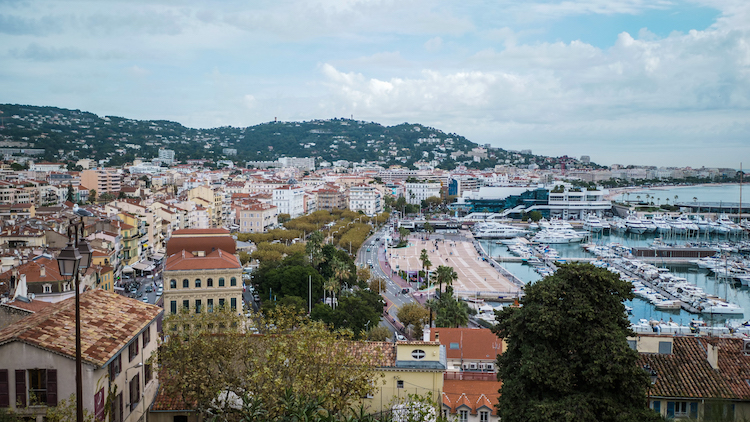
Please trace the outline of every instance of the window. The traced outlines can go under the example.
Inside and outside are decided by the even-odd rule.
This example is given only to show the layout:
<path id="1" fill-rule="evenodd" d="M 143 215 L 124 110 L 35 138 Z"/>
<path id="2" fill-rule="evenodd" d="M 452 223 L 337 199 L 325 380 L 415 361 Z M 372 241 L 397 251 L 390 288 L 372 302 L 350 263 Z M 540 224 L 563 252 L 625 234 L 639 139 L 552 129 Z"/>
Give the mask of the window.
<path id="1" fill-rule="evenodd" d="M 43 287 L 43 293 L 52 293 L 52 285 L 50 284 L 44 284 Z"/>
<path id="2" fill-rule="evenodd" d="M 660 341 L 658 345 L 659 354 L 672 354 L 672 342 L 668 341 Z"/>
<path id="3" fill-rule="evenodd" d="M 489 422 L 489 412 L 487 411 L 480 411 L 479 414 L 480 418 L 480 422 Z"/>
<path id="4" fill-rule="evenodd" d="M 152 368 L 151 364 L 145 362 L 144 367 L 144 384 L 146 384 L 151 381 L 153 377 Z"/>
<path id="5" fill-rule="evenodd" d="M 404 381 L 402 380 L 397 380 L 397 388 L 402 389 L 404 388 Z"/>
<path id="6" fill-rule="evenodd" d="M 196 299 L 195 302 L 195 312 L 197 313 L 201 313 L 201 308 L 202 302 L 200 299 Z"/>
<path id="7" fill-rule="evenodd" d="M 674 416 L 677 417 L 687 417 L 688 415 L 688 402 L 675 402 L 675 407 Z"/>
<path id="8" fill-rule="evenodd" d="M 458 411 L 459 415 L 459 422 L 468 422 L 468 411 L 466 410 L 460 410 Z"/>
<path id="9" fill-rule="evenodd" d="M 177 302 L 176 300 L 172 300 L 170 303 L 170 310 L 172 314 L 176 314 L 177 312 Z"/>
<path id="10" fill-rule="evenodd" d="M 47 371 L 44 369 L 28 369 L 29 387 L 29 403 L 32 405 L 46 404 L 47 400 Z"/>
<path id="11" fill-rule="evenodd" d="M 174 279 L 173 279 L 171 280 L 170 281 L 170 289 L 176 289 L 177 283 L 178 282 Z"/>
<path id="12" fill-rule="evenodd" d="M 130 410 L 131 412 L 136 408 L 140 401 L 140 375 L 141 374 L 137 373 L 130 382 L 129 385 Z"/>
<path id="13" fill-rule="evenodd" d="M 456 350 L 460 349 L 459 343 L 457 342 L 451 342 L 449 346 L 450 349 L 452 350 Z"/>
<path id="14" fill-rule="evenodd" d="M 146 345 L 150 343 L 150 331 L 151 327 L 150 325 L 146 327 L 146 328 L 142 335 L 142 345 L 144 349 Z"/>
<path id="15" fill-rule="evenodd" d="M 233 297 L 233 298 L 230 299 L 231 307 L 231 308 L 233 311 L 236 310 L 237 306 L 237 299 Z"/>
<path id="16" fill-rule="evenodd" d="M 183 283 L 183 288 L 189 288 L 189 280 L 187 279 L 183 279 L 182 285 Z"/>
<path id="17" fill-rule="evenodd" d="M 196 279 L 195 282 L 195 286 L 193 287 L 197 288 L 201 288 L 201 279 Z"/>
<path id="18" fill-rule="evenodd" d="M 230 280 L 230 286 L 234 287 L 237 286 L 237 281 L 235 277 L 232 277 Z"/>
<path id="19" fill-rule="evenodd" d="M 189 308 L 189 300 L 183 300 L 183 309 L 188 310 Z"/>
<path id="20" fill-rule="evenodd" d="M 118 376 L 121 371 L 121 354 L 119 354 L 115 357 L 114 357 L 109 366 L 110 380 L 114 381 L 114 379 Z"/>
<path id="21" fill-rule="evenodd" d="M 223 277 L 220 277 L 218 283 L 219 281 L 219 287 L 224 287 L 225 285 L 225 281 Z"/>
<path id="22" fill-rule="evenodd" d="M 425 351 L 420 349 L 416 349 L 412 351 L 412 358 L 418 360 L 424 359 L 426 355 Z"/>
<path id="23" fill-rule="evenodd" d="M 112 402 L 112 407 L 111 411 L 113 416 L 112 418 L 113 422 L 123 422 L 123 402 L 122 393 L 118 393 Z"/>
<path id="24" fill-rule="evenodd" d="M 225 304 L 225 299 L 221 298 L 219 300 L 219 309 L 224 308 Z"/>
<path id="25" fill-rule="evenodd" d="M 207 305 L 208 311 L 209 313 L 213 312 L 214 301 L 211 297 L 210 299 L 207 299 Z"/>
<path id="26" fill-rule="evenodd" d="M 207 281 L 207 287 L 213 287 L 213 280 L 212 278 L 208 278 Z"/>
<path id="27" fill-rule="evenodd" d="M 134 358 L 138 355 L 139 351 L 137 337 L 136 339 L 130 343 L 128 347 L 129 357 L 129 362 L 132 362 Z"/>

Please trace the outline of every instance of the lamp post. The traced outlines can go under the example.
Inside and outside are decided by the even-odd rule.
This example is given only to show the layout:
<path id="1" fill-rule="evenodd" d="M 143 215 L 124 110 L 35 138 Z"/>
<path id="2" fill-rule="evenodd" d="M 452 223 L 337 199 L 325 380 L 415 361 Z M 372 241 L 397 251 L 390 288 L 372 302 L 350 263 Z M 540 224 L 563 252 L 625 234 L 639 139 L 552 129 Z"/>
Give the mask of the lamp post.
<path id="1" fill-rule="evenodd" d="M 72 218 L 68 227 L 68 244 L 59 254 L 57 258 L 58 266 L 60 274 L 64 277 L 70 277 L 74 276 L 75 282 L 75 292 L 76 368 L 76 412 L 77 422 L 83 422 L 82 372 L 81 341 L 80 300 L 80 270 L 85 271 L 90 265 L 93 251 L 88 242 L 83 236 L 83 231 L 84 225 L 81 218 L 77 223 Z"/>

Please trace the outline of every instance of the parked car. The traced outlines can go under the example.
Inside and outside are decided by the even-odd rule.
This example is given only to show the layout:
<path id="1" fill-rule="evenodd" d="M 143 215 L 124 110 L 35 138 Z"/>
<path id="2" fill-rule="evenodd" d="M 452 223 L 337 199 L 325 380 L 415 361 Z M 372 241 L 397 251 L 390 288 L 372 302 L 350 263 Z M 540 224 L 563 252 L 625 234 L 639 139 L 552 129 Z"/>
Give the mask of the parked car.
<path id="1" fill-rule="evenodd" d="M 143 298 L 141 300 L 145 303 L 149 303 L 149 300 L 147 296 L 143 296 Z"/>

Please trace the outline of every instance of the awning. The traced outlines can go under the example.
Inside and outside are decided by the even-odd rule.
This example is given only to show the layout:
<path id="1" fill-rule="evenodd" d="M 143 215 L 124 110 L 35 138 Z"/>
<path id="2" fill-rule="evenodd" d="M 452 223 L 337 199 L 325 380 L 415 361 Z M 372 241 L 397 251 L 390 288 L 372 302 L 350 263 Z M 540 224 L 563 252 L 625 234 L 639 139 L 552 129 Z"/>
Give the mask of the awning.
<path id="1" fill-rule="evenodd" d="M 123 273 L 128 272 L 126 273 L 130 273 L 134 272 L 134 271 L 133 267 L 129 266 L 125 266 L 122 270 Z"/>
<path id="2" fill-rule="evenodd" d="M 139 262 L 133 265 L 133 269 L 141 271 L 146 270 L 149 266 L 150 264 L 146 261 L 144 262 Z"/>
<path id="3" fill-rule="evenodd" d="M 164 254 L 159 253 L 155 253 L 152 255 L 152 259 L 155 261 L 158 261 L 164 258 Z"/>

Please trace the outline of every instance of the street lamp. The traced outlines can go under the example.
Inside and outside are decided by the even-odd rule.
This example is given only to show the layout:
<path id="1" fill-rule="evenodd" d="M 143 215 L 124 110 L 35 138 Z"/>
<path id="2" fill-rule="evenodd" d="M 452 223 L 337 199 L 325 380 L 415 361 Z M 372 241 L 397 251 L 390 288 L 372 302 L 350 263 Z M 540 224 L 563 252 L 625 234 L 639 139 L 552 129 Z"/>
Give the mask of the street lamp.
<path id="1" fill-rule="evenodd" d="M 64 277 L 70 277 L 74 276 L 75 283 L 76 361 L 76 412 L 77 422 L 83 422 L 82 366 L 81 357 L 81 332 L 80 309 L 80 270 L 85 271 L 90 265 L 93 252 L 88 242 L 83 236 L 84 225 L 81 218 L 77 223 L 72 218 L 68 227 L 68 244 L 59 254 L 57 258 L 59 273 Z"/>

